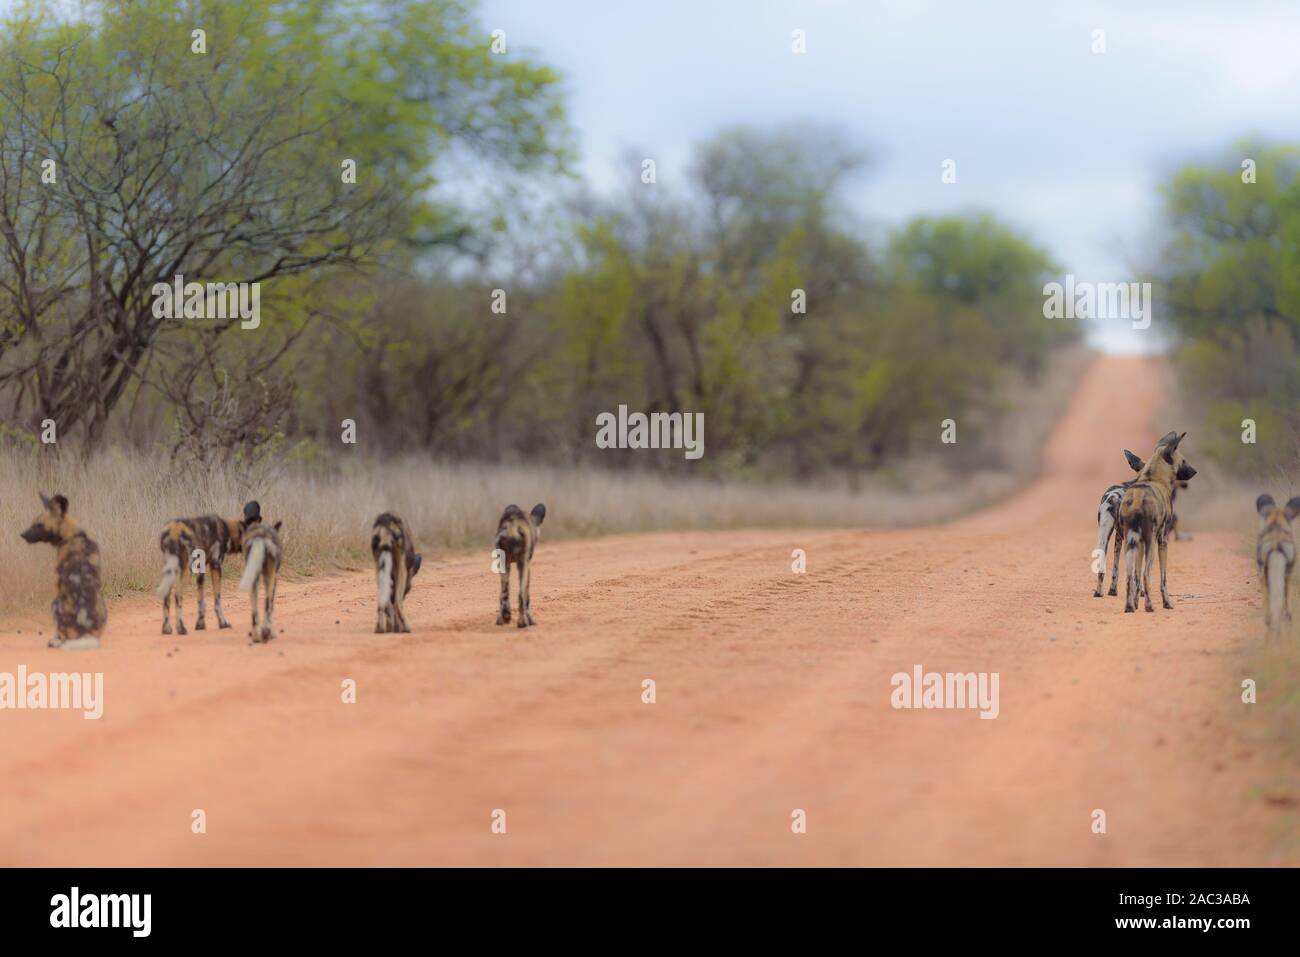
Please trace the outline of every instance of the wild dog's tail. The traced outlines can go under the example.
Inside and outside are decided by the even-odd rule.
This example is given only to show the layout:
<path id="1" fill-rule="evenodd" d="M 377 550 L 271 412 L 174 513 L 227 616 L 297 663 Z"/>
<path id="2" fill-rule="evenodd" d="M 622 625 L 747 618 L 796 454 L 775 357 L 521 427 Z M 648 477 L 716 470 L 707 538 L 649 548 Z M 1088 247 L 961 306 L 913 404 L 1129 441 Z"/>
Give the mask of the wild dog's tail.
<path id="1" fill-rule="evenodd" d="M 1266 578 L 1268 593 L 1268 622 L 1274 630 L 1281 628 L 1283 621 L 1283 610 L 1285 606 L 1285 594 L 1287 585 L 1286 566 L 1286 557 L 1281 549 L 1274 549 L 1268 556 L 1266 568 Z"/>
<path id="2" fill-rule="evenodd" d="M 1140 544 L 1144 544 L 1149 539 L 1151 530 L 1150 520 L 1143 510 L 1139 509 L 1132 513 L 1128 520 L 1125 542 L 1126 550 L 1135 548 Z"/>
<path id="3" fill-rule="evenodd" d="M 1102 558 L 1104 559 L 1110 537 L 1115 527 L 1116 521 L 1113 510 L 1104 506 L 1099 510 L 1098 521 L 1098 533 L 1096 545 L 1096 549 L 1102 552 Z"/>
<path id="4" fill-rule="evenodd" d="M 380 611 L 386 610 L 390 605 L 393 592 L 393 556 L 391 548 L 383 548 L 377 558 L 377 571 L 378 605 Z"/>
<path id="5" fill-rule="evenodd" d="M 239 586 L 240 590 L 245 591 L 251 590 L 263 568 L 266 555 L 267 544 L 265 539 L 259 538 L 253 542 L 247 555 L 245 568 Z"/>
<path id="6" fill-rule="evenodd" d="M 180 560 L 178 555 L 174 553 L 168 553 L 165 557 L 163 572 L 157 591 L 158 597 L 165 598 L 169 595 L 180 573 Z"/>

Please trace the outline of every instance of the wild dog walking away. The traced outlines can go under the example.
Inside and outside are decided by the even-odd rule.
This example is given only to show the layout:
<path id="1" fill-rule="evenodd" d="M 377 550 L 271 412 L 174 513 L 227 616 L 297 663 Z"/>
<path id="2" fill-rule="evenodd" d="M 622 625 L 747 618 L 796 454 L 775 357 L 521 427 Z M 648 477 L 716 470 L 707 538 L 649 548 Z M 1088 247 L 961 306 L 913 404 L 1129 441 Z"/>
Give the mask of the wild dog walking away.
<path id="1" fill-rule="evenodd" d="M 1110 538 L 1114 536 L 1114 553 L 1112 574 L 1109 595 L 1116 596 L 1117 590 L 1123 530 L 1117 527 L 1118 509 L 1125 490 L 1132 485 L 1134 479 L 1108 487 L 1100 500 L 1098 511 L 1098 535 L 1094 553 L 1100 552 L 1100 563 L 1094 597 L 1102 597 L 1105 574 L 1105 558 Z M 1145 463 L 1137 456 L 1127 449 L 1122 451 L 1129 465 L 1135 473 L 1140 473 Z"/>
<path id="2" fill-rule="evenodd" d="M 411 581 L 419 570 L 423 557 L 415 551 L 413 538 L 406 523 L 399 516 L 386 512 L 376 518 L 372 532 L 371 548 L 376 564 L 378 599 L 378 612 L 376 633 L 393 632 L 411 632 L 404 613 L 404 600 L 411 587 Z"/>
<path id="3" fill-rule="evenodd" d="M 539 502 L 528 516 L 516 505 L 509 505 L 501 516 L 494 546 L 503 553 L 499 613 L 496 623 L 500 625 L 510 622 L 509 581 L 511 563 L 517 566 L 519 579 L 519 614 L 518 627 L 523 628 L 534 624 L 530 608 L 530 588 L 531 560 L 546 512 L 545 506 Z"/>
<path id="4" fill-rule="evenodd" d="M 1283 509 L 1278 507 L 1271 495 L 1261 494 L 1256 501 L 1256 507 L 1261 520 L 1256 556 L 1265 590 L 1266 602 L 1266 627 L 1270 635 L 1278 635 L 1290 621 L 1288 591 L 1289 580 L 1296 560 L 1296 552 L 1291 523 L 1300 512 L 1300 496 L 1291 498 Z"/>
<path id="5" fill-rule="evenodd" d="M 1118 510 L 1125 490 L 1135 483 L 1136 479 L 1110 486 L 1103 494 L 1098 508 L 1098 536 L 1094 554 L 1099 551 L 1101 560 L 1094 597 L 1102 597 L 1105 573 L 1104 562 L 1108 540 L 1113 533 L 1114 542 L 1111 586 L 1106 594 L 1113 596 L 1117 595 L 1118 578 L 1124 532 L 1118 521 Z M 1178 516 L 1174 506 L 1178 490 L 1188 488 L 1188 481 L 1177 481 L 1170 497 L 1173 537 L 1177 540 L 1187 537 L 1178 533 Z M 1144 461 L 1127 449 L 1122 451 L 1132 471 L 1140 473 L 1145 466 Z"/>
<path id="6" fill-rule="evenodd" d="M 246 504 L 243 518 L 226 519 L 213 515 L 173 520 L 165 526 L 160 537 L 160 549 L 164 556 L 163 573 L 157 592 L 163 600 L 164 610 L 162 634 L 171 634 L 170 606 L 174 597 L 177 634 L 187 634 L 182 611 L 182 596 L 184 581 L 191 571 L 191 561 L 196 549 L 204 554 L 204 563 L 212 578 L 213 605 L 220 629 L 232 627 L 223 614 L 221 587 L 224 560 L 229 554 L 241 552 L 243 528 L 252 521 L 260 521 L 260 507 L 255 500 Z M 197 572 L 195 578 L 198 594 L 198 609 L 194 629 L 205 630 L 204 572 Z"/>
<path id="7" fill-rule="evenodd" d="M 1177 482 L 1190 480 L 1196 473 L 1178 449 L 1186 433 L 1170 432 L 1162 437 L 1144 467 L 1133 482 L 1124 492 L 1118 514 L 1118 521 L 1124 530 L 1125 540 L 1126 601 L 1125 612 L 1136 612 L 1140 588 L 1145 596 L 1145 611 L 1153 612 L 1149 583 L 1149 574 L 1153 556 L 1153 546 L 1159 549 L 1162 603 L 1165 609 L 1173 609 L 1167 590 L 1167 543 L 1173 524 L 1173 497 Z"/>
<path id="8" fill-rule="evenodd" d="M 49 647 L 72 649 L 98 648 L 107 619 L 107 609 L 101 588 L 100 557 L 98 547 L 68 515 L 68 500 L 62 494 L 49 498 L 41 494 L 44 511 L 21 536 L 28 543 L 48 542 L 56 548 L 56 596 L 52 606 L 55 634 L 48 643 Z"/>
<path id="9" fill-rule="evenodd" d="M 265 525 L 259 518 L 245 526 L 243 537 L 245 568 L 240 583 L 241 590 L 250 592 L 251 626 L 249 636 L 253 642 L 268 642 L 275 636 L 273 615 L 276 588 L 281 561 L 281 542 L 278 534 L 283 522 L 276 522 L 273 527 Z M 265 615 L 259 630 L 258 599 L 258 587 L 259 579 L 265 591 Z"/>

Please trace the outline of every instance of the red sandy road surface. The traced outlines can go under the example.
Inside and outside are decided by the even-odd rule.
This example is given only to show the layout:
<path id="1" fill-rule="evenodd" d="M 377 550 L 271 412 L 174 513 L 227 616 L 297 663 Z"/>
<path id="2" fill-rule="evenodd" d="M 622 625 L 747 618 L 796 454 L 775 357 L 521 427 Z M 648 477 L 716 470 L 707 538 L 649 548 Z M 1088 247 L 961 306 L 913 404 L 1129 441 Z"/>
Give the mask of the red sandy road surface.
<path id="1" fill-rule="evenodd" d="M 1269 774 L 1269 757 L 1251 743 L 1237 662 L 1261 638 L 1254 568 L 1233 537 L 1204 534 L 1170 547 L 1174 611 L 1123 615 L 1121 599 L 1091 598 L 1092 513 L 1102 488 L 1126 475 L 1121 446 L 1146 454 L 1164 425 L 1151 422 L 1159 398 L 1152 360 L 1103 358 L 1092 367 L 1046 451 L 1042 478 L 1011 500 L 956 523 L 917 530 L 761 531 L 646 535 L 540 545 L 534 576 L 535 629 L 493 626 L 497 585 L 486 556 L 427 563 L 407 604 L 413 635 L 375 635 L 370 572 L 281 587 L 276 619 L 283 637 L 267 646 L 248 646 L 244 596 L 232 595 L 226 608 L 238 630 L 160 636 L 158 602 L 136 598 L 114 604 L 105 648 L 89 654 L 46 651 L 32 629 L 0 632 L 0 671 L 94 668 L 105 672 L 105 715 L 97 723 L 70 712 L 0 711 L 0 863 L 37 865 L 558 864 L 1218 865 L 1295 862 L 1274 849 L 1294 813 L 1250 794 Z M 981 721 L 973 711 L 903 711 L 890 708 L 890 676 L 921 663 L 927 670 L 1000 672 L 1000 717 Z M 808 574 L 791 574 L 791 549 L 807 550 Z M 1093 808 L 1107 811 L 1108 834 L 1090 832 Z M 807 811 L 808 833 L 791 834 L 791 811 Z M 642 679 L 657 681 L 657 704 L 641 703 Z M 495 808 L 507 811 L 508 834 L 490 833 Z M 343 679 L 357 680 L 357 704 L 341 703 Z M 207 834 L 191 834 L 193 809 L 206 811 Z"/>

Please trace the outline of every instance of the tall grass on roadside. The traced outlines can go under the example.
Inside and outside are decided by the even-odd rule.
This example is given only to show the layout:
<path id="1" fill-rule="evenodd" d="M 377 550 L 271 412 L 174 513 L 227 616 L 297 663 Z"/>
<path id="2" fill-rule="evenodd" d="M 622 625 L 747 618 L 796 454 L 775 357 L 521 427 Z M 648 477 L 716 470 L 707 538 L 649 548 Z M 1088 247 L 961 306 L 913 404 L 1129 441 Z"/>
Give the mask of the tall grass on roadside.
<path id="1" fill-rule="evenodd" d="M 86 459 L 70 450 L 50 455 L 20 444 L 0 445 L 0 610 L 34 609 L 49 601 L 53 590 L 53 549 L 23 543 L 18 536 L 41 510 L 38 492 L 68 496 L 71 516 L 100 544 L 108 596 L 153 590 L 161 572 L 158 536 L 164 523 L 174 517 L 214 513 L 237 517 L 246 499 L 257 498 L 268 521 L 284 520 L 285 576 L 314 575 L 367 565 L 371 522 L 382 510 L 395 510 L 407 520 L 428 563 L 444 552 L 480 549 L 489 568 L 491 542 L 501 510 L 512 501 L 527 509 L 540 500 L 549 506 L 545 534 L 549 540 L 660 530 L 695 530 L 746 527 L 829 527 L 898 526 L 951 519 L 1004 496 L 1033 477 L 1038 453 L 1086 365 L 1087 355 L 1076 350 L 1061 358 L 1034 394 L 1008 392 L 1010 412 L 991 440 L 1004 448 L 987 466 L 954 473 L 937 455 L 902 463 L 888 474 L 862 480 L 854 491 L 843 482 L 765 484 L 538 465 L 442 464 L 420 455 L 381 462 L 347 453 L 326 467 L 291 464 L 251 479 L 247 470 L 234 467 L 196 475 L 172 468 L 165 455 L 110 449 Z"/>

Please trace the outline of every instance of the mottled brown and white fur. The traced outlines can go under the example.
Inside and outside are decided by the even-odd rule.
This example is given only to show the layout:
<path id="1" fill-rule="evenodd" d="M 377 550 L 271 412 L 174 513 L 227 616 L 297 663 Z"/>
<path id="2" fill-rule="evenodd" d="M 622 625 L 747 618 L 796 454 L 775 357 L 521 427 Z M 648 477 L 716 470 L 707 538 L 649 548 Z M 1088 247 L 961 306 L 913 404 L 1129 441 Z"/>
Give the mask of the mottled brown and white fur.
<path id="1" fill-rule="evenodd" d="M 1296 552 L 1291 523 L 1300 512 L 1300 496 L 1291 498 L 1285 507 L 1278 507 L 1271 495 L 1264 494 L 1257 497 L 1256 508 L 1261 520 L 1256 556 L 1265 592 L 1266 606 L 1266 628 L 1270 636 L 1279 635 L 1290 622 L 1288 591 L 1289 581 L 1296 559 Z"/>

